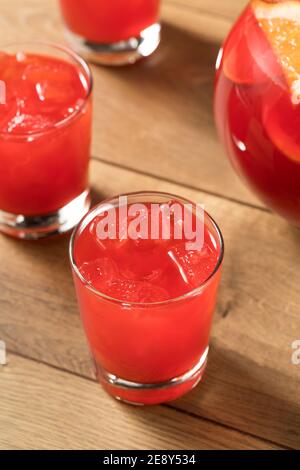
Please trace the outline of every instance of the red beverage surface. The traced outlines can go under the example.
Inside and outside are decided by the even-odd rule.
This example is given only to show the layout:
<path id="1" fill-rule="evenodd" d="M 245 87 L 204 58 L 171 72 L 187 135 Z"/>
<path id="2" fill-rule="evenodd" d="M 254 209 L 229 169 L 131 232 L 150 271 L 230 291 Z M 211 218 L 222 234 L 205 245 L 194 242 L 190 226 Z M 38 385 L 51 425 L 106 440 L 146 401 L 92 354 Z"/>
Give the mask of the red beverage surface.
<path id="1" fill-rule="evenodd" d="M 111 43 L 139 36 L 142 31 L 158 21 L 160 0 L 91 0 L 60 0 L 63 15 L 68 28 L 75 33 L 91 41 L 101 43 Z"/>
<path id="2" fill-rule="evenodd" d="M 222 59 L 217 74 L 215 93 L 215 113 L 218 130 L 235 169 L 245 179 L 267 206 L 285 217 L 293 223 L 300 225 L 300 136 L 299 132 L 300 120 L 300 107 L 296 100 L 279 58 L 254 13 L 251 4 L 246 9 L 232 30 L 224 45 Z"/>
<path id="3" fill-rule="evenodd" d="M 93 356 L 97 365 L 120 378 L 139 383 L 153 383 L 162 382 L 181 375 L 193 368 L 198 362 L 208 345 L 212 316 L 216 300 L 216 294 L 220 276 L 219 272 L 212 277 L 202 291 L 173 302 L 168 301 L 185 295 L 203 284 L 212 274 L 217 266 L 221 250 L 220 244 L 206 225 L 204 229 L 204 244 L 200 250 L 187 250 L 185 239 L 177 240 L 172 237 L 166 240 L 136 239 L 98 240 L 97 235 L 97 223 L 100 217 L 96 217 L 76 236 L 74 246 L 74 258 L 81 274 L 90 285 L 98 291 L 122 302 L 116 302 L 95 294 L 75 275 L 75 283 L 83 322 Z M 175 398 L 172 391 L 164 400 Z M 149 402 L 158 400 L 150 395 Z M 138 393 L 133 400 L 138 401 Z"/>
<path id="4" fill-rule="evenodd" d="M 15 54 L 0 53 L 0 78 L 6 85 L 6 104 L 0 106 L 0 162 L 2 170 L 0 174 L 0 210 L 27 215 L 40 215 L 58 210 L 84 191 L 87 187 L 91 118 L 91 102 L 87 102 L 88 86 L 87 79 L 75 65 L 64 60 L 43 55 L 19 53 Z"/>

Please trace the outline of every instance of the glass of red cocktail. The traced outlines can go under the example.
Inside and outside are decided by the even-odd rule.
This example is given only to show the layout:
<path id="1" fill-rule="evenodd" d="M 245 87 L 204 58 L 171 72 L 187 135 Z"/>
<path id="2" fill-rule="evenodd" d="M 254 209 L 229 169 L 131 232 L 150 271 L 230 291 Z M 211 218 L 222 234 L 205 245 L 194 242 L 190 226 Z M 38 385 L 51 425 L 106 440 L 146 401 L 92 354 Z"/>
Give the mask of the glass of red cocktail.
<path id="1" fill-rule="evenodd" d="M 92 209 L 79 225 L 73 234 L 70 245 L 70 255 L 75 285 L 82 319 L 99 381 L 112 396 L 127 402 L 137 404 L 153 404 L 172 400 L 192 389 L 201 379 L 206 365 L 213 312 L 215 307 L 223 256 L 223 240 L 219 228 L 205 211 L 200 218 L 195 204 L 173 195 L 162 193 L 150 192 L 146 193 L 135 193 L 105 201 Z M 201 243 L 196 247 L 188 244 L 196 233 L 202 236 Z M 188 237 L 187 221 L 195 227 L 192 237 Z M 164 232 L 164 224 L 171 229 Z M 132 230 L 132 222 L 138 231 Z M 134 218 L 138 213 L 139 221 Z"/>
<path id="2" fill-rule="evenodd" d="M 300 61 L 299 57 L 300 35 L 300 1 L 252 0 L 234 26 L 220 52 L 217 64 L 217 75 L 215 93 L 215 115 L 220 136 L 232 163 L 237 172 L 243 177 L 267 206 L 287 219 L 293 224 L 300 225 L 300 136 L 299 130 L 300 120 Z"/>
<path id="3" fill-rule="evenodd" d="M 0 79 L 2 94 L 0 107 L 0 230 L 15 237 L 34 239 L 68 231 L 76 225 L 89 208 L 90 202 L 88 183 L 88 169 L 90 153 L 92 102 L 92 77 L 87 64 L 76 54 L 62 47 L 53 45 L 35 43 L 31 44 L 19 44 L 0 47 Z"/>
<path id="4" fill-rule="evenodd" d="M 66 27 L 66 32 L 69 42 L 74 49 L 89 60 L 102 64 L 111 65 L 118 65 L 134 63 L 140 58 L 149 56 L 158 47 L 160 40 L 159 12 L 160 0 L 77 0 L 60 0 L 61 8 Z"/>

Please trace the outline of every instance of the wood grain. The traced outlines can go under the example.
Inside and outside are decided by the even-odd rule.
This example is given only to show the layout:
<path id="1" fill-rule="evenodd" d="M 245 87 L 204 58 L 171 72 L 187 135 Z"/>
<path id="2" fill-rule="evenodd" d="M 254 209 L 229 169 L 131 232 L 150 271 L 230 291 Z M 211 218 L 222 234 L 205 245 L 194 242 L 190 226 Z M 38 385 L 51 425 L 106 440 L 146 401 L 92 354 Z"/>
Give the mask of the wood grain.
<path id="1" fill-rule="evenodd" d="M 239 449 L 276 449 L 276 446 L 201 419 L 201 420 L 164 407 L 142 409 L 122 405 L 105 394 L 98 384 L 10 354 L 8 365 L 0 370 L 1 389 L 0 412 L 0 449 L 105 449 L 113 450 L 120 449 L 147 449 L 151 450 L 162 449 L 227 449 L 233 446 Z"/>
<path id="2" fill-rule="evenodd" d="M 176 407 L 286 446 L 300 447 L 300 409 L 297 391 L 300 385 L 300 368 L 291 364 L 291 344 L 299 335 L 300 273 L 298 267 L 300 233 L 269 213 L 241 206 L 203 193 L 190 190 L 93 160 L 91 171 L 96 200 L 129 190 L 152 189 L 173 192 L 203 203 L 221 225 L 226 241 L 226 257 L 223 276 L 223 283 L 214 325 L 211 357 L 205 381 L 191 394 L 171 406 Z M 0 237 L 0 331 L 9 348 L 21 354 L 91 377 L 88 355 L 75 300 L 67 254 L 68 238 L 36 243 L 19 242 L 5 237 Z M 12 260 L 9 271 L 6 265 Z"/>
<path id="3" fill-rule="evenodd" d="M 202 13 L 213 14 L 217 16 L 225 17 L 231 19 L 235 19 L 246 5 L 248 4 L 250 0 L 213 0 L 215 1 L 207 0 L 167 0 L 168 2 L 181 7 L 188 8 L 196 9 L 197 11 Z"/>
<path id="4" fill-rule="evenodd" d="M 220 45 L 231 26 L 231 20 L 216 16 L 214 10 L 210 15 L 167 2 L 163 2 L 162 16 L 164 22 L 162 43 L 157 53 L 147 60 L 134 66 L 115 69 L 99 67 L 92 67 L 95 80 L 95 101 L 93 154 L 105 161 L 112 162 L 150 174 L 233 199 L 257 205 L 262 205 L 240 181 L 233 171 L 218 140 L 212 113 L 212 102 L 215 62 Z M 8 3 L 0 0 L 2 15 L 0 21 L 0 41 L 5 42 L 28 39 L 43 39 L 64 42 L 63 25 L 56 2 L 48 0 L 27 0 L 25 4 L 20 0 L 12 0 Z"/>

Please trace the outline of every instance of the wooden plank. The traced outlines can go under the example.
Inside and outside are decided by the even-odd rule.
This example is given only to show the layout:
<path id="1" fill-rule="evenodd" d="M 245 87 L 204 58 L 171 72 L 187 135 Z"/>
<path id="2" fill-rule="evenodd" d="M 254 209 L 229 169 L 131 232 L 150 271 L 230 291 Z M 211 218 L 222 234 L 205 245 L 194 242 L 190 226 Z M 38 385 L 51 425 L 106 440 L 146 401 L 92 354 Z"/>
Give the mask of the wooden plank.
<path id="1" fill-rule="evenodd" d="M 209 422 L 164 407 L 148 408 L 144 409 L 125 406 L 110 398 L 97 384 L 87 380 L 14 355 L 9 355 L 9 365 L 0 370 L 0 387 L 1 392 L 0 409 L 0 449 L 107 449 L 111 450 L 120 449 L 147 449 L 151 450 L 166 449 L 276 449 L 276 446 Z"/>
<path id="2" fill-rule="evenodd" d="M 300 273 L 298 267 L 300 233 L 269 213 L 246 207 L 199 192 L 194 191 L 95 161 L 92 166 L 93 185 L 98 199 L 121 192 L 153 189 L 177 193 L 204 204 L 220 223 L 226 240 L 226 258 L 218 309 L 215 318 L 212 340 L 212 352 L 205 381 L 191 395 L 171 405 L 283 445 L 298 448 L 300 444 L 300 409 L 297 391 L 300 385 L 300 368 L 291 364 L 291 344 L 299 335 Z M 21 354 L 91 377 L 88 354 L 76 306 L 67 254 L 67 238 L 35 243 L 20 242 L 6 237 L 0 237 L 0 338 L 6 341 L 10 349 Z"/>
<path id="3" fill-rule="evenodd" d="M 226 17 L 230 19 L 235 19 L 240 13 L 244 7 L 248 4 L 250 0 L 212 0 L 214 1 L 208 0 L 166 0 L 170 3 L 186 8 L 192 8 L 198 10 L 199 12 L 217 15 Z"/>
<path id="4" fill-rule="evenodd" d="M 234 173 L 218 140 L 212 113 L 212 100 L 215 62 L 220 45 L 231 25 L 231 21 L 218 16 L 205 14 L 166 2 L 163 7 L 164 26 L 162 43 L 158 52 L 149 59 L 134 66 L 116 69 L 93 67 L 95 82 L 95 98 L 93 154 L 108 162 L 112 162 L 223 196 L 253 204 L 261 205 Z M 62 23 L 57 2 L 29 0 L 25 4 L 20 0 L 13 0 L 8 3 L 4 1 L 0 23 L 0 41 L 5 42 L 35 38 L 63 42 Z"/>

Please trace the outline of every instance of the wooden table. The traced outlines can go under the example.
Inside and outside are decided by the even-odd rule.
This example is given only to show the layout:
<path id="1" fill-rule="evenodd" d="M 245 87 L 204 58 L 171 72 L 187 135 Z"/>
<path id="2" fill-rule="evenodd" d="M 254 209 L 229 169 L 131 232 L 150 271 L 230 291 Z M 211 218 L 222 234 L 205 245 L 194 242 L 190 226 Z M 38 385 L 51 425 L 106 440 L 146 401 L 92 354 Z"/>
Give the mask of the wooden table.
<path id="1" fill-rule="evenodd" d="M 300 448 L 300 367 L 292 364 L 292 342 L 300 337 L 300 232 L 267 210 L 239 181 L 230 167 L 216 136 L 212 113 L 212 93 L 215 58 L 220 44 L 245 0 L 164 0 L 163 5 L 163 39 L 160 49 L 151 59 L 132 67 L 117 69 L 94 67 L 95 89 L 94 137 L 91 176 L 95 200 L 127 191 L 150 189 L 173 192 L 203 203 L 219 222 L 226 240 L 226 256 L 222 287 L 214 323 L 209 365 L 203 383 L 186 397 L 166 405 L 141 409 L 120 404 L 107 396 L 95 382 L 90 369 L 88 353 L 74 294 L 67 255 L 68 237 L 45 242 L 27 243 L 0 236 L 0 340 L 5 340 L 8 350 L 8 364 L 0 369 L 0 448 L 70 449 L 255 449 Z M 34 39 L 64 41 L 59 11 L 55 0 L 0 0 L 0 42 Z"/>

